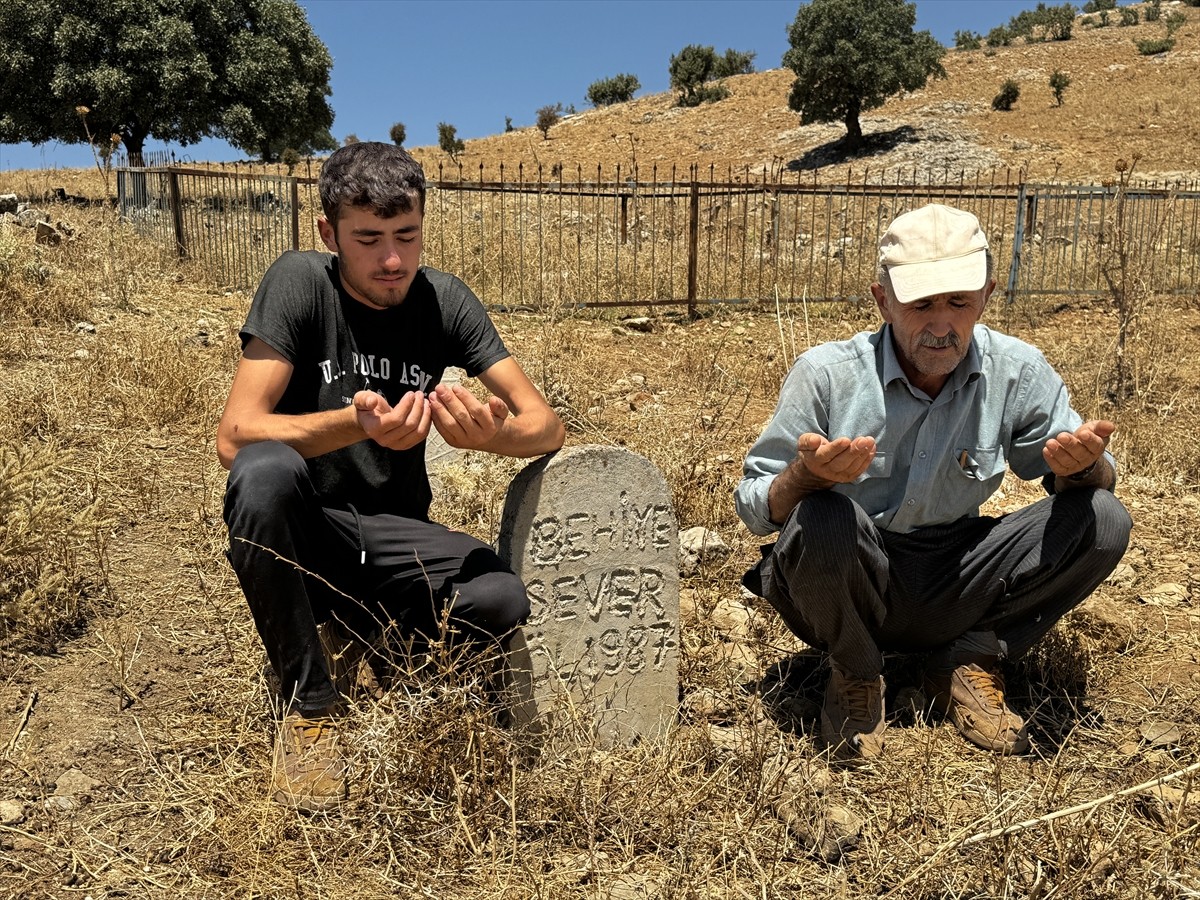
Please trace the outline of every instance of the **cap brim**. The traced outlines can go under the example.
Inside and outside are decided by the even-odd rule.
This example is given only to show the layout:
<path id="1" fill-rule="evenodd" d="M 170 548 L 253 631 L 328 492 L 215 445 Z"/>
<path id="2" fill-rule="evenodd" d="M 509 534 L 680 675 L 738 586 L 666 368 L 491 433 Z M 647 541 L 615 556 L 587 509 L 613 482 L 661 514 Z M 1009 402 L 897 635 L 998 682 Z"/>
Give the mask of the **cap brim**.
<path id="1" fill-rule="evenodd" d="M 960 257 L 924 262 L 893 265 L 888 268 L 888 273 L 895 296 L 900 302 L 905 304 L 940 294 L 980 290 L 985 286 L 987 278 L 986 250 L 980 249 Z"/>

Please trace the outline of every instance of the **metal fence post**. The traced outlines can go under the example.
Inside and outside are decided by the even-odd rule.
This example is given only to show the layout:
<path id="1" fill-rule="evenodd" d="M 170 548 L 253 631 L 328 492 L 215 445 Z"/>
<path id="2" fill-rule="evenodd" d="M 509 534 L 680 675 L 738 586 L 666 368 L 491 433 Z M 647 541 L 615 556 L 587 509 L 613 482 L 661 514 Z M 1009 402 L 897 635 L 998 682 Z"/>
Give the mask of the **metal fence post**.
<path id="1" fill-rule="evenodd" d="M 1006 292 L 1006 302 L 1011 305 L 1015 300 L 1018 283 L 1022 249 L 1024 240 L 1026 219 L 1024 211 L 1026 196 L 1026 184 L 1022 181 L 1018 187 L 1018 193 L 1015 205 L 1015 218 L 1012 243 L 1012 251 L 1009 274 Z"/>
<path id="2" fill-rule="evenodd" d="M 696 319 L 697 277 L 699 248 L 698 243 L 699 227 L 699 184 L 696 178 L 695 170 L 690 184 L 688 240 L 687 283 L 687 294 L 686 298 L 689 318 Z"/>
<path id="3" fill-rule="evenodd" d="M 298 251 L 300 247 L 299 224 L 299 200 L 298 179 L 293 176 L 289 177 L 290 187 L 291 219 L 292 241 L 292 249 Z"/>
<path id="4" fill-rule="evenodd" d="M 187 257 L 187 248 L 184 229 L 182 205 L 178 179 L 178 174 L 172 170 L 168 170 L 168 179 L 169 201 L 170 202 L 177 252 L 180 257 Z"/>

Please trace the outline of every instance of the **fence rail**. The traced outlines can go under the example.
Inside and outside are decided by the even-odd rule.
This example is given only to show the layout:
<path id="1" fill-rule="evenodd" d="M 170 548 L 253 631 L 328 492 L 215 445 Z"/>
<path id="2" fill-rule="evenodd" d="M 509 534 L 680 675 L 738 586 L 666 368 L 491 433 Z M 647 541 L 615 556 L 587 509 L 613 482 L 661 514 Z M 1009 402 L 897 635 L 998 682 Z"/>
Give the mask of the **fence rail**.
<path id="1" fill-rule="evenodd" d="M 975 212 L 988 236 L 997 264 L 996 276 L 1010 302 L 1022 295 L 1103 294 L 1117 187 L 1110 185 L 1032 184 L 1006 173 L 974 178 L 918 180 L 918 173 L 864 173 L 835 182 L 822 182 L 818 172 L 769 179 L 746 170 L 650 169 L 565 171 L 498 167 L 495 178 L 440 171 L 428 184 L 424 261 L 461 276 L 491 306 L 542 308 L 552 304 L 579 307 L 686 305 L 691 309 L 714 303 L 821 301 L 862 296 L 874 277 L 878 239 L 894 216 L 928 202 L 945 202 Z M 117 168 L 119 205 L 127 221 L 173 248 L 216 284 L 249 289 L 283 250 L 321 248 L 316 222 L 321 211 L 314 177 L 170 166 Z M 1155 257 L 1153 291 L 1191 294 L 1200 290 L 1200 183 L 1127 187 L 1124 219 L 1131 247 Z"/>

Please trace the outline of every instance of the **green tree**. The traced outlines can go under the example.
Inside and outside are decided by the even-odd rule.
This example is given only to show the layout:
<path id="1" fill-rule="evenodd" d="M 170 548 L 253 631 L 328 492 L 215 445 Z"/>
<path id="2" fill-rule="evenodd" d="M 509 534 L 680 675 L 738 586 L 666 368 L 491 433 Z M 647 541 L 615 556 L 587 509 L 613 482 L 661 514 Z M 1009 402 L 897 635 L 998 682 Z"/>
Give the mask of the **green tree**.
<path id="1" fill-rule="evenodd" d="M 128 153 L 140 154 L 148 137 L 188 145 L 210 135 L 223 138 L 242 150 L 272 161 L 289 145 L 301 152 L 330 148 L 333 113 L 328 101 L 331 59 L 325 46 L 316 38 L 296 0 L 111 0 L 100 5 L 83 0 L 0 0 L 0 142 L 87 142 L 75 108 L 87 106 L 93 135 L 118 134 Z"/>
<path id="2" fill-rule="evenodd" d="M 1076 9 L 1070 2 L 1051 7 L 1040 1 L 1034 10 L 1023 11 L 1010 20 L 1009 29 L 1014 35 L 1024 37 L 1027 42 L 1048 40 L 1053 41 L 1070 40 Z M 1108 10 L 1101 10 L 1102 18 Z"/>
<path id="3" fill-rule="evenodd" d="M 562 103 L 556 104 L 543 106 L 536 111 L 536 127 L 542 132 L 544 140 L 548 140 L 548 131 L 562 119 Z"/>
<path id="4" fill-rule="evenodd" d="M 982 38 L 980 34 L 969 30 L 959 30 L 955 32 L 955 48 L 961 50 L 978 50 L 982 45 Z"/>
<path id="5" fill-rule="evenodd" d="M 993 99 L 991 104 L 993 109 L 999 111 L 1010 111 L 1019 97 L 1020 90 L 1017 82 L 1011 79 L 1007 79 L 1003 84 L 1000 91 Z"/>
<path id="6" fill-rule="evenodd" d="M 389 136 L 393 143 L 398 146 L 403 146 L 406 136 L 406 128 L 404 124 L 400 122 L 395 122 L 389 130 Z"/>
<path id="7" fill-rule="evenodd" d="M 585 98 L 596 107 L 606 106 L 631 100 L 636 91 L 640 89 L 640 82 L 635 75 L 622 73 L 608 79 L 602 79 L 592 83 L 589 87 Z"/>
<path id="8" fill-rule="evenodd" d="M 732 49 L 727 49 L 723 57 L 715 57 L 713 74 L 717 79 L 736 75 L 750 74 L 755 71 L 753 63 L 756 55 L 755 51 L 736 51 Z"/>
<path id="9" fill-rule="evenodd" d="M 987 46 L 993 48 L 1003 46 L 1009 46 L 1015 38 L 1015 36 L 1008 26 L 1001 25 L 995 27 L 989 31 L 986 40 Z"/>
<path id="10" fill-rule="evenodd" d="M 1054 91 L 1054 96 L 1055 106 L 1062 106 L 1062 97 L 1063 93 L 1070 85 L 1070 76 L 1065 72 L 1056 69 L 1050 77 L 1050 90 Z"/>
<path id="11" fill-rule="evenodd" d="M 718 64 L 713 46 L 688 45 L 670 58 L 669 65 L 670 86 L 681 92 L 676 105 L 687 107 L 694 107 L 706 102 L 714 102 L 728 96 L 728 91 L 723 85 L 707 83 L 718 77 Z"/>
<path id="12" fill-rule="evenodd" d="M 448 154 L 454 162 L 458 162 L 459 156 L 465 149 L 465 142 L 457 137 L 456 127 L 444 122 L 437 125 L 439 148 Z"/>
<path id="13" fill-rule="evenodd" d="M 1050 77 L 1049 84 L 1051 88 L 1057 105 L 1061 106 L 1063 102 L 1063 96 L 1066 89 L 1071 83 L 1070 77 L 1065 73 L 1060 70 L 1055 70 Z"/>
<path id="14" fill-rule="evenodd" d="M 859 116 L 864 112 L 881 106 L 888 97 L 902 90 L 913 91 L 923 87 L 930 76 L 946 77 L 941 61 L 945 50 L 928 31 L 915 32 L 915 4 L 896 0 L 815 0 L 801 7 L 789 31 L 790 48 L 784 55 L 782 63 L 796 74 L 788 99 L 789 107 L 800 113 L 802 124 L 843 121 L 847 129 L 847 145 L 854 150 L 864 144 Z"/>

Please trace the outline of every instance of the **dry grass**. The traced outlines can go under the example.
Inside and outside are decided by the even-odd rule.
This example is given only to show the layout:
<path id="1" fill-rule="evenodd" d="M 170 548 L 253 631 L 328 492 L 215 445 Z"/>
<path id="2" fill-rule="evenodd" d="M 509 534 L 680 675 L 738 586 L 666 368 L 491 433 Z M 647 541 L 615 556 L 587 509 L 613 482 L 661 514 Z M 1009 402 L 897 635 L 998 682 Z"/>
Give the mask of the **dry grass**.
<path id="1" fill-rule="evenodd" d="M 78 219 L 80 238 L 55 249 L 32 247 L 27 232 L 3 231 L 6 383 L 0 408 L 10 446 L 55 452 L 58 468 L 47 475 L 64 497 L 93 498 L 106 521 L 84 524 L 91 555 L 72 568 L 106 589 L 89 594 L 83 631 L 46 632 L 58 654 L 20 652 L 10 639 L 0 659 L 0 798 L 21 801 L 25 820 L 0 826 L 0 895 L 324 897 L 371 896 L 502 897 L 1176 897 L 1200 891 L 1195 855 L 1196 803 L 1187 777 L 967 845 L 971 837 L 1073 807 L 1192 765 L 1200 688 L 1194 600 L 1199 476 L 1191 436 L 1197 429 L 1196 308 L 1155 301 L 1153 319 L 1174 339 L 1153 344 L 1154 375 L 1119 415 L 1120 492 L 1138 523 L 1127 564 L 1010 674 L 1014 695 L 1034 713 L 1035 753 L 1003 760 L 967 749 L 950 727 L 922 717 L 912 660 L 888 661 L 894 724 L 886 757 L 860 769 L 829 767 L 811 737 L 822 684 L 815 659 L 760 602 L 746 606 L 736 584 L 758 547 L 736 521 L 729 498 L 746 448 L 768 416 L 790 359 L 807 345 L 875 326 L 865 306 L 723 311 L 695 322 L 660 316 L 649 333 L 626 330 L 616 317 L 586 317 L 567 310 L 497 316 L 500 329 L 525 367 L 565 414 L 573 443 L 619 443 L 650 458 L 666 475 L 681 524 L 715 527 L 734 548 L 731 557 L 684 580 L 680 725 L 662 740 L 614 749 L 566 740 L 526 767 L 491 718 L 478 673 L 400 662 L 384 697 L 352 711 L 354 797 L 338 814 L 305 819 L 269 803 L 270 692 L 262 651 L 223 553 L 222 478 L 211 443 L 248 299 L 181 283 L 167 261 L 95 210 Z M 1064 373 L 1085 412 L 1107 412 L 1102 371 L 1116 322 L 1098 303 L 1016 317 L 1011 330 L 1039 345 Z M 445 478 L 436 511 L 445 522 L 491 540 L 515 462 L 479 457 Z M 54 795 L 74 767 L 97 783 L 70 802 Z M 994 502 L 998 510 L 1030 501 L 1036 489 L 1013 481 Z"/>

